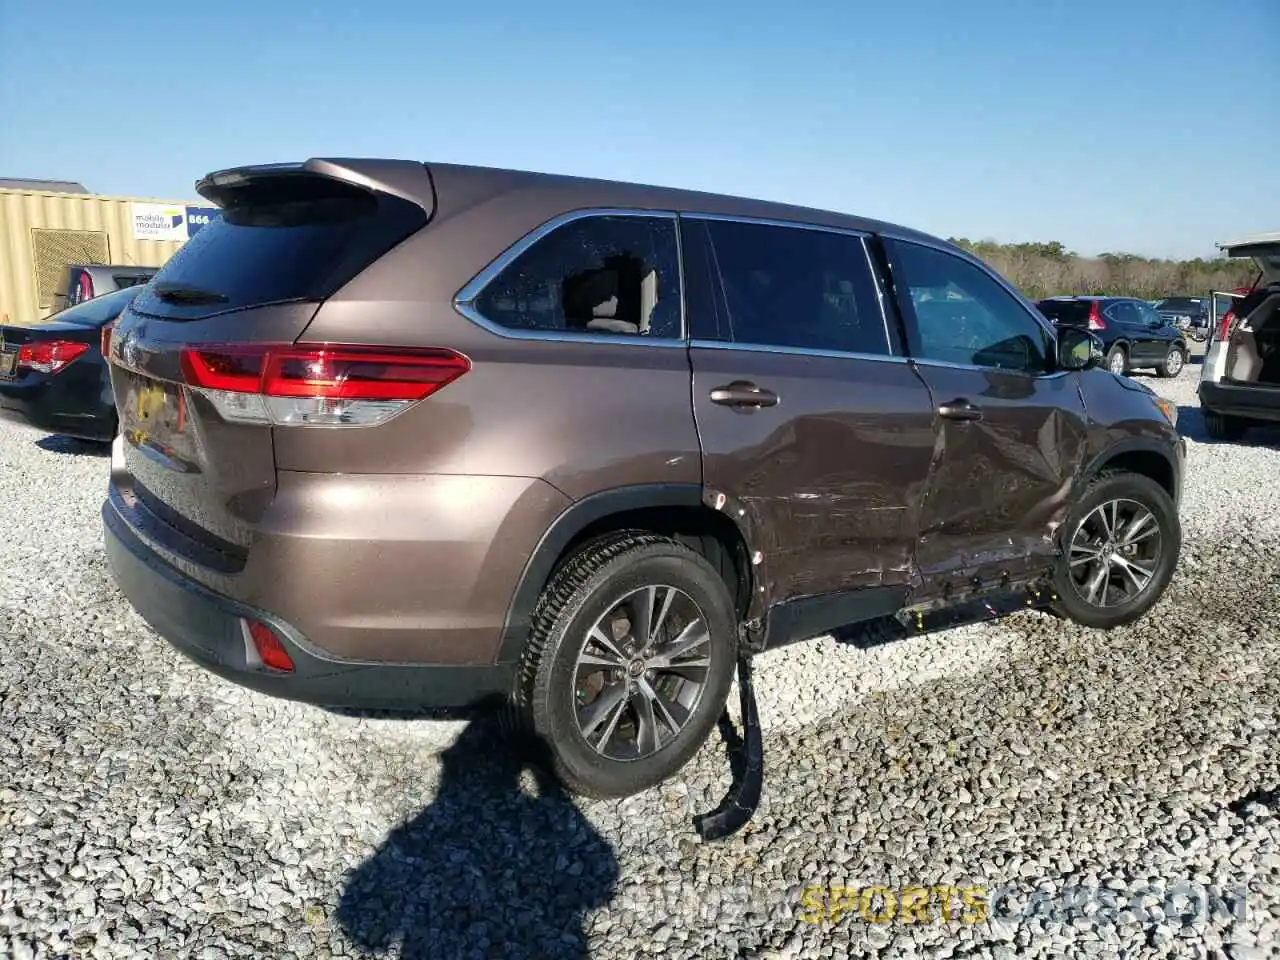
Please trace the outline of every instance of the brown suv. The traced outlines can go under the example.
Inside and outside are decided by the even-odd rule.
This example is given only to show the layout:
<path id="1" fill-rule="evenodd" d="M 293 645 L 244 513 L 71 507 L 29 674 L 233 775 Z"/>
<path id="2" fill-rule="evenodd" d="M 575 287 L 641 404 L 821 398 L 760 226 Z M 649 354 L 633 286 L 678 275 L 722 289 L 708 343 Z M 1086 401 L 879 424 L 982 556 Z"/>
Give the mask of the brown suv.
<path id="1" fill-rule="evenodd" d="M 917 232 L 856 217 L 711 194 L 503 170 L 401 161 L 315 160 L 214 172 L 197 189 L 225 211 L 172 258 L 118 322 L 107 346 L 120 422 L 104 516 L 107 552 L 118 584 L 154 629 L 207 669 L 264 692 L 315 703 L 373 708 L 462 707 L 502 697 L 549 743 L 558 773 L 572 790 L 597 797 L 630 794 L 674 774 L 700 745 L 721 713 L 738 657 L 855 624 L 899 619 L 1026 587 L 1049 588 L 1062 615 L 1099 628 L 1135 621 L 1163 594 L 1178 560 L 1183 452 L 1171 408 L 1139 383 L 1098 368 L 1098 342 L 1085 330 L 1056 331 L 1006 281 L 956 247 Z"/>

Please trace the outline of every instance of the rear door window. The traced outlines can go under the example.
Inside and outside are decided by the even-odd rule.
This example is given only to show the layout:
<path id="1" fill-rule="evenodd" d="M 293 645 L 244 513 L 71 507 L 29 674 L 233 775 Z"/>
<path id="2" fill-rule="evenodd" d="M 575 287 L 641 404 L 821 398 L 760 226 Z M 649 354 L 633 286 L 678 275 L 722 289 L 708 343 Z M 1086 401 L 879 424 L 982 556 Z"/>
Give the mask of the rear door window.
<path id="1" fill-rule="evenodd" d="M 739 344 L 841 352 L 882 356 L 891 352 L 863 237 L 826 230 L 747 222 L 706 220 L 713 281 L 718 281 L 723 304 L 727 307 L 727 338 Z"/>
<path id="2" fill-rule="evenodd" d="M 487 322 L 513 331 L 634 336 L 658 339 L 677 339 L 682 336 L 678 245 L 674 217 L 661 215 L 596 215 L 577 218 L 559 226 L 514 257 L 478 294 L 472 307 Z"/>
<path id="3" fill-rule="evenodd" d="M 419 206 L 401 198 L 373 192 L 331 178 L 313 175 L 287 174 L 249 178 L 243 186 L 226 190 L 223 212 L 191 237 L 163 266 L 134 304 L 137 311 L 173 319 L 193 319 L 219 312 L 273 303 L 323 300 L 401 240 L 425 225 L 429 215 Z"/>

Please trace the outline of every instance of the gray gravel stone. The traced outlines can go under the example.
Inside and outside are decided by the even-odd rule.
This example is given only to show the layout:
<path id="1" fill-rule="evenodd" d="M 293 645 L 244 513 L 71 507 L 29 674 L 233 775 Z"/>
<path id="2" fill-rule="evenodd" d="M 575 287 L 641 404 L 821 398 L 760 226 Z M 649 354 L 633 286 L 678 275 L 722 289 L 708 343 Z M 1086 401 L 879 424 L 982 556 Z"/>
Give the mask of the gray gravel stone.
<path id="1" fill-rule="evenodd" d="M 1176 381 L 1145 380 L 1180 405 L 1189 445 L 1183 565 L 1165 600 L 1140 624 L 1103 634 L 1033 614 L 863 651 L 822 639 L 763 656 L 756 667 L 766 740 L 766 791 L 756 821 L 719 846 L 698 843 L 687 817 L 715 805 L 729 780 L 721 743 L 708 744 L 678 781 L 622 802 L 571 802 L 515 764 L 479 724 L 342 715 L 261 696 L 219 680 L 184 660 L 151 633 L 113 589 L 103 561 L 98 513 L 109 463 L 85 447 L 0 423 L 0 888 L 0 956 L 366 957 L 388 948 L 404 957 L 573 956 L 753 957 L 1148 956 L 1206 948 L 1234 958 L 1273 956 L 1280 928 L 1280 437 L 1265 431 L 1241 445 L 1206 443 L 1195 402 L 1195 363 Z M 896 897 L 915 886 L 971 888 L 1006 912 L 971 924 L 961 892 L 951 894 L 947 921 L 932 893 L 926 922 L 866 923 L 855 890 L 837 923 L 803 897 L 807 889 L 887 887 Z"/>

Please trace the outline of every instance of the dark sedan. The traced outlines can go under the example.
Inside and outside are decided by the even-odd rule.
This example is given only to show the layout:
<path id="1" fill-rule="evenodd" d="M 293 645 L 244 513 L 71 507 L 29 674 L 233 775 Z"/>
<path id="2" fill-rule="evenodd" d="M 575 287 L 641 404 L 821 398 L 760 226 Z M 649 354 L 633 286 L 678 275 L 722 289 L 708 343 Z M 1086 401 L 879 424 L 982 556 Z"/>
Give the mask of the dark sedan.
<path id="1" fill-rule="evenodd" d="M 143 287 L 135 286 L 118 290 L 68 308 L 34 326 L 0 326 L 0 416 L 29 424 L 48 432 L 93 441 L 111 442 L 117 431 L 117 415 L 107 369 L 101 350 L 102 334 Z"/>
<path id="2" fill-rule="evenodd" d="M 1106 353 L 1105 366 L 1114 373 L 1123 374 L 1136 369 L 1154 369 L 1161 377 L 1175 377 L 1184 369 L 1188 355 L 1186 333 L 1161 316 L 1149 302 L 1134 298 L 1098 296 L 1061 296 L 1039 301 L 1035 306 L 1057 326 L 1085 327 L 1102 340 Z"/>

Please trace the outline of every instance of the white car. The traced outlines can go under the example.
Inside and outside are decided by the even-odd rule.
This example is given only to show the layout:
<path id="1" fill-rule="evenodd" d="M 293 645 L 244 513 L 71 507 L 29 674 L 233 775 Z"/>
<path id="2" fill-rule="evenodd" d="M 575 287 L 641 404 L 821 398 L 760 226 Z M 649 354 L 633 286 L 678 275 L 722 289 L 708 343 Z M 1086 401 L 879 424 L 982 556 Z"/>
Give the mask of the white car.
<path id="1" fill-rule="evenodd" d="M 1202 367 L 1199 396 L 1208 435 L 1216 440 L 1238 440 L 1250 425 L 1262 422 L 1280 423 L 1280 231 L 1217 244 L 1229 258 L 1253 258 L 1260 272 L 1250 293 L 1237 300 L 1215 326 Z"/>

